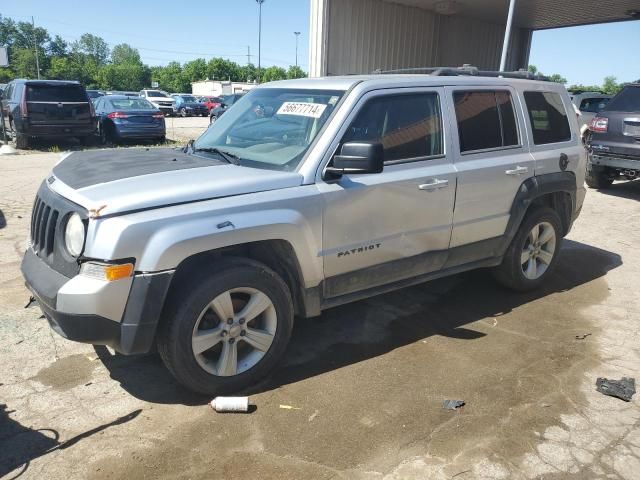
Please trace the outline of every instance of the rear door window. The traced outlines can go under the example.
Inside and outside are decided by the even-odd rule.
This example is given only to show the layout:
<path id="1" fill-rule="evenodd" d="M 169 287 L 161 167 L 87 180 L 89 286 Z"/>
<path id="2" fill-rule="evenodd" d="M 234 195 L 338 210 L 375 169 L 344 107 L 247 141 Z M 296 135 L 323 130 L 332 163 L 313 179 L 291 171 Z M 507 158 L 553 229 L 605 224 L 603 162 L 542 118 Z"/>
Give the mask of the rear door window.
<path id="1" fill-rule="evenodd" d="M 33 102 L 88 102 L 88 99 L 83 88 L 79 86 L 55 85 L 27 85 L 27 100 Z"/>
<path id="2" fill-rule="evenodd" d="M 374 98 L 368 101 L 360 111 L 344 135 L 342 142 L 358 141 L 382 143 L 384 149 L 384 162 L 396 161 L 441 155 L 444 151 L 439 96 L 435 93 L 416 93 L 414 94 L 386 95 Z"/>
<path id="3" fill-rule="evenodd" d="M 517 123 L 510 93 L 506 91 L 454 91 L 454 100 L 461 153 L 472 151 L 501 148 L 519 145 Z"/>
<path id="4" fill-rule="evenodd" d="M 560 94 L 549 92 L 524 92 L 525 101 L 532 128 L 534 144 L 538 145 L 562 142 L 571 140 L 571 131 L 565 109 Z"/>

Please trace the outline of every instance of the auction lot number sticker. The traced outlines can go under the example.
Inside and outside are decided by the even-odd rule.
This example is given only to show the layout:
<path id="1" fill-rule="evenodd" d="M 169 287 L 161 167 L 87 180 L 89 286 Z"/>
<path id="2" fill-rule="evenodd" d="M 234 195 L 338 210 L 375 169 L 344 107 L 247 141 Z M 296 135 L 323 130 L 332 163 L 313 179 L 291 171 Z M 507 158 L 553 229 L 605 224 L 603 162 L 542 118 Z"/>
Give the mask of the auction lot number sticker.
<path id="1" fill-rule="evenodd" d="M 277 112 L 277 114 L 284 115 L 293 115 L 314 118 L 320 118 L 326 108 L 325 104 L 310 103 L 302 102 L 284 102 Z"/>

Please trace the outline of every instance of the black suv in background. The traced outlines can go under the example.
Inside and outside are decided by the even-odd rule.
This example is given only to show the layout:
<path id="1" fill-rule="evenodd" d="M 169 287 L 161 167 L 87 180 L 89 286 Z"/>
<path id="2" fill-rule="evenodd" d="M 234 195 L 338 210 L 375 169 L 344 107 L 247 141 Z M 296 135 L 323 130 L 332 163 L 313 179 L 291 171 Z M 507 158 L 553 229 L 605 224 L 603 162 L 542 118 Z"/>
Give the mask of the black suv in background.
<path id="1" fill-rule="evenodd" d="M 28 148 L 31 139 L 38 137 L 75 137 L 84 143 L 88 142 L 95 132 L 96 128 L 96 120 L 92 102 L 88 98 L 85 88 L 77 82 L 71 81 L 43 80 L 30 80 L 18 79 L 9 83 L 3 93 L 2 100 L 2 107 L 4 114 L 5 127 L 19 149 Z"/>
<path id="2" fill-rule="evenodd" d="M 611 185 L 615 179 L 634 179 L 640 177 L 640 81 L 626 85 L 597 115 L 591 122 L 590 129 L 592 133 L 586 179 L 587 185 L 593 188 L 604 188 Z"/>

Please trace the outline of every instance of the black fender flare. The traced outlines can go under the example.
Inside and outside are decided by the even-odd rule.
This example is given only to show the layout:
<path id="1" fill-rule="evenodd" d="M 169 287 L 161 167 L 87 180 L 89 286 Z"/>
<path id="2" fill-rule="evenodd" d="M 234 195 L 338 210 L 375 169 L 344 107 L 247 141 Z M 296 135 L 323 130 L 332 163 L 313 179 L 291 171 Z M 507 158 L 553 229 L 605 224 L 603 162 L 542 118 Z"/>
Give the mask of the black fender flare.
<path id="1" fill-rule="evenodd" d="M 538 198 L 551 193 L 568 193 L 571 199 L 571 208 L 569 222 L 567 226 L 567 233 L 576 215 L 576 198 L 577 186 L 575 173 L 571 171 L 563 171 L 534 176 L 527 179 L 522 183 L 514 199 L 510 212 L 510 218 L 503 236 L 503 240 L 499 248 L 499 254 L 504 255 L 512 240 L 516 234 L 530 206 Z"/>

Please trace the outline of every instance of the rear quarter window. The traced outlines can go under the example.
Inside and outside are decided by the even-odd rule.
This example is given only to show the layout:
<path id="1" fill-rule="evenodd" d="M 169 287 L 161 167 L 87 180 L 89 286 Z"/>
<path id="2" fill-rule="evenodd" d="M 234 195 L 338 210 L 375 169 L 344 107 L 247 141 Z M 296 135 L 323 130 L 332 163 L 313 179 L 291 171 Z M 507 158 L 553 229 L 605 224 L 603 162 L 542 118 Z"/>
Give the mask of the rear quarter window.
<path id="1" fill-rule="evenodd" d="M 27 101 L 38 102 L 88 102 L 88 98 L 84 89 L 79 86 L 53 85 L 27 85 Z"/>
<path id="2" fill-rule="evenodd" d="M 534 144 L 538 145 L 562 142 L 571 140 L 571 131 L 565 108 L 560 95 L 552 92 L 524 92 L 524 96 L 526 105 L 532 128 Z"/>

